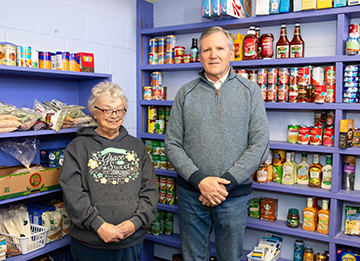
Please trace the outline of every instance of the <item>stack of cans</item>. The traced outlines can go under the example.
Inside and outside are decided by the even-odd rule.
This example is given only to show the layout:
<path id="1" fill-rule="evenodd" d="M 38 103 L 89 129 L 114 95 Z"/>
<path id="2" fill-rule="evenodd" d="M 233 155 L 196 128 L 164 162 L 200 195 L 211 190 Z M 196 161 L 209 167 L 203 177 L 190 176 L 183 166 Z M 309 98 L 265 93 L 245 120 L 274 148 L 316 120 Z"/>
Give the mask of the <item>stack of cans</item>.
<path id="1" fill-rule="evenodd" d="M 174 170 L 174 169 L 171 164 L 167 161 L 167 159 L 165 155 L 164 141 L 154 140 L 145 140 L 145 145 L 148 153 L 152 161 L 154 168 L 164 169 L 169 170 Z"/>
<path id="2" fill-rule="evenodd" d="M 165 134 L 166 128 L 170 115 L 171 111 L 171 107 L 169 106 L 148 106 L 148 133 L 159 134 Z"/>
<path id="3" fill-rule="evenodd" d="M 176 196 L 176 185 L 175 178 L 173 177 L 162 176 L 158 176 L 159 178 L 159 202 L 164 204 L 171 205 L 175 205 L 177 201 Z"/>
<path id="4" fill-rule="evenodd" d="M 173 234 L 174 213 L 167 211 L 158 210 L 155 219 L 151 225 L 147 227 L 146 231 L 150 234 L 157 236 L 162 234 L 169 235 Z"/>
<path id="5" fill-rule="evenodd" d="M 359 101 L 359 91 L 358 93 L 359 87 L 358 66 L 352 65 L 348 66 L 346 66 L 344 72 L 344 77 L 343 79 L 344 83 L 343 94 L 343 102 L 346 103 L 358 103 Z"/>
<path id="6" fill-rule="evenodd" d="M 174 62 L 174 50 L 176 42 L 176 37 L 173 35 L 167 35 L 166 38 L 166 58 L 165 63 L 168 64 L 173 64 Z"/>

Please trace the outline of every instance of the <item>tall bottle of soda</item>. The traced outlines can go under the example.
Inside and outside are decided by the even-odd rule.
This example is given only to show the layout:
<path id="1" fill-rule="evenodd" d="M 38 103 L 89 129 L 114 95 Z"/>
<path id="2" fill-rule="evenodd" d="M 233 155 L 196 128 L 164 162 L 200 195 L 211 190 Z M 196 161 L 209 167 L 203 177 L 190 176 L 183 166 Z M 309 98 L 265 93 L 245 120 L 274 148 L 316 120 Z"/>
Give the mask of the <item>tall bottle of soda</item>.
<path id="1" fill-rule="evenodd" d="M 199 61 L 198 54 L 197 38 L 192 38 L 192 44 L 190 52 L 190 62 L 197 62 Z"/>
<path id="2" fill-rule="evenodd" d="M 305 45 L 303 40 L 301 36 L 300 25 L 301 24 L 297 23 L 296 22 L 294 32 L 294 36 L 290 43 L 290 56 L 291 58 L 295 58 L 304 57 L 304 49 Z"/>
<path id="3" fill-rule="evenodd" d="M 288 41 L 286 29 L 286 25 L 284 24 L 282 25 L 281 26 L 281 30 L 280 37 L 276 44 L 276 57 L 277 59 L 282 58 L 289 58 L 290 56 L 290 42 Z"/>

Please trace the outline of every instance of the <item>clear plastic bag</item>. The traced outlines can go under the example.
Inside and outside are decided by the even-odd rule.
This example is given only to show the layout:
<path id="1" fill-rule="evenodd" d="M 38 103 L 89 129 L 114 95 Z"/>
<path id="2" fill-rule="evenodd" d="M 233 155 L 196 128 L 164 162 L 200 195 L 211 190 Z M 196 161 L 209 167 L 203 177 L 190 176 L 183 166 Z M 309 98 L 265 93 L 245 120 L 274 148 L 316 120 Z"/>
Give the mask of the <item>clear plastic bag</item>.
<path id="1" fill-rule="evenodd" d="M 29 168 L 36 155 L 39 145 L 39 140 L 35 137 L 26 137 L 24 138 L 18 138 L 10 139 L 0 143 L 0 149 L 16 158 L 18 160 L 27 168 Z"/>

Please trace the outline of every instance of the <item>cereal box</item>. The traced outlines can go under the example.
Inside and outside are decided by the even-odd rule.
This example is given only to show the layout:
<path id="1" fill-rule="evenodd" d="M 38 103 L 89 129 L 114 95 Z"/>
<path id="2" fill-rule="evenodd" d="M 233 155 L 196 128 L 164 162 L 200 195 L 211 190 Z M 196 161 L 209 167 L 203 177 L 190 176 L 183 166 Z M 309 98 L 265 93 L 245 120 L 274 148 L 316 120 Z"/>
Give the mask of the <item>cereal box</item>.
<path id="1" fill-rule="evenodd" d="M 83 72 L 95 72 L 94 67 L 94 54 L 92 53 L 86 53 L 80 52 L 82 53 L 77 53 L 78 58 L 79 56 L 80 62 L 80 71 Z"/>

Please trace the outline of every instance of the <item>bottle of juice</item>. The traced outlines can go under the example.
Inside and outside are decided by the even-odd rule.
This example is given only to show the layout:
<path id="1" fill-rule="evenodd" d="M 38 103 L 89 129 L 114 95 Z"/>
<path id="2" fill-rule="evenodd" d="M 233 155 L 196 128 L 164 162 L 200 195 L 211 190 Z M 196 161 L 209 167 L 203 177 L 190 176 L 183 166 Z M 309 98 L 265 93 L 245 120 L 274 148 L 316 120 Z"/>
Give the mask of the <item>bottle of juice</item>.
<path id="1" fill-rule="evenodd" d="M 307 161 L 307 155 L 306 153 L 302 153 L 302 160 L 299 164 L 298 166 L 298 170 L 297 183 L 303 185 L 308 185 L 309 183 L 309 169 L 310 165 Z"/>
<path id="2" fill-rule="evenodd" d="M 295 166 L 291 159 L 291 152 L 286 152 L 286 160 L 283 166 L 283 177 L 281 183 L 287 185 L 291 185 L 295 184 Z"/>
<path id="3" fill-rule="evenodd" d="M 310 165 L 309 170 L 309 175 L 310 177 L 309 182 L 309 186 L 312 187 L 316 187 L 320 188 L 321 187 L 322 173 L 322 167 L 323 167 L 319 161 L 319 154 L 314 154 L 313 157 L 313 164 Z"/>
<path id="4" fill-rule="evenodd" d="M 318 221 L 317 232 L 324 234 L 328 234 L 329 232 L 329 222 L 330 212 L 328 208 L 328 205 L 329 201 L 325 199 L 322 202 L 322 208 L 318 213 Z"/>
<path id="5" fill-rule="evenodd" d="M 291 160 L 294 165 L 294 183 L 297 183 L 297 176 L 298 176 L 297 172 L 298 168 L 298 164 L 295 160 L 295 152 L 291 152 Z"/>
<path id="6" fill-rule="evenodd" d="M 332 155 L 327 155 L 326 158 L 326 164 L 322 169 L 322 177 L 321 188 L 327 189 L 331 189 L 332 179 Z"/>
<path id="7" fill-rule="evenodd" d="M 304 57 L 304 47 L 305 45 L 303 40 L 301 36 L 300 25 L 301 24 L 297 23 L 296 22 L 294 32 L 294 36 L 291 42 L 290 43 L 290 58 L 295 58 Z"/>
<path id="8" fill-rule="evenodd" d="M 286 29 L 286 25 L 284 24 L 282 25 L 281 26 L 281 34 L 279 39 L 276 44 L 276 57 L 277 59 L 282 58 L 289 58 L 290 56 L 290 43 L 287 37 Z"/>
<path id="9" fill-rule="evenodd" d="M 302 229 L 306 230 L 307 231 L 315 231 L 316 225 L 315 220 L 316 214 L 316 210 L 312 207 L 313 205 L 313 200 L 310 196 L 308 199 L 307 197 L 307 207 L 303 209 L 303 218 Z"/>

